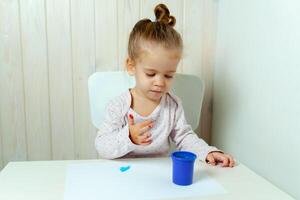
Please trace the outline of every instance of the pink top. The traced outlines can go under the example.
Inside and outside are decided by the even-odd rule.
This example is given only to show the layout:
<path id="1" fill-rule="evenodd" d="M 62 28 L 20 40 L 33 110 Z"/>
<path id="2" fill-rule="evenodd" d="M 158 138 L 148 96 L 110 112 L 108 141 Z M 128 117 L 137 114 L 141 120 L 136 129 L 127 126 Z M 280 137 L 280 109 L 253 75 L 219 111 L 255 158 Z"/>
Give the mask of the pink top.
<path id="1" fill-rule="evenodd" d="M 162 98 L 160 103 L 151 114 L 146 117 L 140 115 L 130 108 L 131 102 L 131 95 L 129 90 L 109 102 L 106 108 L 106 115 L 95 140 L 95 145 L 100 157 L 110 159 L 125 157 L 155 157 L 166 156 L 169 154 L 171 142 L 174 142 L 178 150 L 190 151 L 196 154 L 199 159 L 203 161 L 205 160 L 208 153 L 212 151 L 219 151 L 218 149 L 212 146 L 208 146 L 206 142 L 198 137 L 193 131 L 190 125 L 187 124 L 182 106 L 181 101 L 178 97 L 170 93 L 165 94 Z M 153 126 L 150 130 L 152 137 L 152 143 L 146 146 L 133 144 L 129 137 L 128 118 L 129 114 L 134 115 L 134 123 L 144 121 L 150 119 L 154 121 Z"/>

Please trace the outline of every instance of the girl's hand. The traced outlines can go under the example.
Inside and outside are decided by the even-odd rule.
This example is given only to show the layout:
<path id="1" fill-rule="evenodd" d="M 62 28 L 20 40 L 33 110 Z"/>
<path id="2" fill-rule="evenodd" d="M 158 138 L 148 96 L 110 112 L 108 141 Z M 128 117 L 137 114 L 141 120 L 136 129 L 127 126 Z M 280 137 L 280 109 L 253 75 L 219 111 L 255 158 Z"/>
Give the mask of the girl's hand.
<path id="1" fill-rule="evenodd" d="M 214 165 L 214 166 L 220 162 L 222 163 L 221 167 L 234 167 L 235 163 L 233 157 L 227 154 L 225 154 L 221 152 L 218 152 L 214 151 L 216 152 L 211 152 L 207 155 L 206 160 L 207 161 L 212 165 Z"/>
<path id="2" fill-rule="evenodd" d="M 153 126 L 153 124 L 151 120 L 147 120 L 143 122 L 134 124 L 134 120 L 132 115 L 130 114 L 128 118 L 129 126 L 129 135 L 131 140 L 134 144 L 141 145 L 147 145 L 151 144 L 152 140 L 151 139 L 151 135 L 149 131 Z"/>

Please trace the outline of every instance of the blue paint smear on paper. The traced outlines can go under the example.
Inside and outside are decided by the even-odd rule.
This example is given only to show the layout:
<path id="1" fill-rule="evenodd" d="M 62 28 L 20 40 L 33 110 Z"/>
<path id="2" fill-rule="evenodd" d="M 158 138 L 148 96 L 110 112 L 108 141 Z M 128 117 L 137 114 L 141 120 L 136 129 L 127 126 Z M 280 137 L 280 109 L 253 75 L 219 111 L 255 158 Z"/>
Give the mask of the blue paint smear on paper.
<path id="1" fill-rule="evenodd" d="M 124 172 L 130 169 L 130 165 L 126 166 L 124 166 L 120 167 L 120 171 L 123 172 Z"/>

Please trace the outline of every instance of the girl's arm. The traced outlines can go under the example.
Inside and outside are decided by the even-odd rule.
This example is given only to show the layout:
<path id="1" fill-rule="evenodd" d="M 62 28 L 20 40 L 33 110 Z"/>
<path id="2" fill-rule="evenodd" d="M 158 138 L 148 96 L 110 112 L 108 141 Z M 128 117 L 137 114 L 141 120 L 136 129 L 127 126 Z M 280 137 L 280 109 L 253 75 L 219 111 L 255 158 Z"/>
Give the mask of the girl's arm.
<path id="1" fill-rule="evenodd" d="M 173 141 L 175 142 L 177 149 L 182 150 L 194 152 L 200 160 L 205 161 L 208 154 L 209 153 L 213 151 L 221 151 L 216 148 L 217 147 L 210 146 L 202 139 L 197 136 L 194 132 L 189 124 L 187 124 L 185 117 L 183 108 L 180 100 L 178 98 L 177 101 L 177 105 L 175 115 L 176 115 L 175 120 L 175 124 L 170 136 Z"/>
<path id="2" fill-rule="evenodd" d="M 104 121 L 98 131 L 97 136 L 95 140 L 95 146 L 98 153 L 100 157 L 108 159 L 113 159 L 121 157 L 127 154 L 135 149 L 136 145 L 132 143 L 129 137 L 129 132 L 128 123 L 125 124 L 124 120 L 124 116 L 122 116 L 122 104 L 119 102 L 110 102 L 106 109 L 106 115 Z"/>

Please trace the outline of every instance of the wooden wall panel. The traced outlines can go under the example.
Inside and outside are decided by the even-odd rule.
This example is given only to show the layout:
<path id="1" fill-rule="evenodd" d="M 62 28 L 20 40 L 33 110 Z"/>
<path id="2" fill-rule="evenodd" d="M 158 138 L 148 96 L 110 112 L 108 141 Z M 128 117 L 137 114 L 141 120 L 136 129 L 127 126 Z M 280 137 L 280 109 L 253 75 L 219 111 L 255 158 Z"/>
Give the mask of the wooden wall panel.
<path id="1" fill-rule="evenodd" d="M 17 0 L 2 0 L 0 3 L 0 169 L 10 161 L 17 160 L 27 160 L 26 137 L 25 113 L 24 98 L 23 77 L 22 58 L 22 54 L 20 34 L 19 7 Z"/>
<path id="2" fill-rule="evenodd" d="M 48 51 L 49 81 L 51 129 L 52 151 L 53 159 L 74 159 L 74 125 L 73 118 L 74 114 L 73 107 L 73 80 L 72 57 L 71 30 L 70 9 L 69 0 L 48 0 L 46 6 L 46 12 Z"/>
<path id="3" fill-rule="evenodd" d="M 49 103 L 49 76 L 47 62 L 47 39 L 45 19 L 45 0 L 29 0 L 27 1 L 20 1 L 21 37 L 22 43 L 23 61 L 24 83 L 25 98 L 24 101 L 26 113 L 26 124 L 27 156 L 28 160 L 38 160 L 51 159 L 51 137 Z"/>
<path id="4" fill-rule="evenodd" d="M 118 0 L 118 52 L 118 66 L 119 70 L 125 70 L 125 63 L 127 56 L 127 48 L 128 40 L 130 32 L 137 21 L 139 20 L 140 16 L 140 1 L 138 0 L 129 0 L 125 1 L 121 0 Z"/>
<path id="5" fill-rule="evenodd" d="M 117 0 L 105 1 L 100 0 L 96 0 L 95 5 L 95 26 L 96 42 L 95 40 L 96 48 L 96 71 L 110 71 L 119 69 L 118 64 L 118 35 L 118 25 Z"/>
<path id="6" fill-rule="evenodd" d="M 94 144 L 94 140 L 96 135 L 96 131 L 91 122 L 89 107 L 87 82 L 88 78 L 95 70 L 95 7 L 94 0 L 89 0 L 83 1 L 79 0 L 71 1 L 71 18 L 72 52 L 73 74 L 73 80 L 74 88 L 73 86 L 74 98 L 74 117 L 75 149 L 75 158 L 78 159 L 96 158 L 97 156 Z"/>

